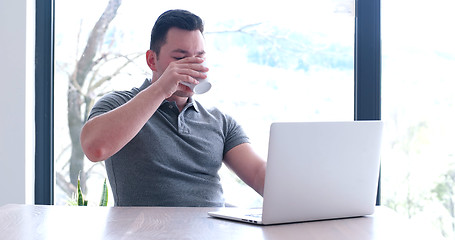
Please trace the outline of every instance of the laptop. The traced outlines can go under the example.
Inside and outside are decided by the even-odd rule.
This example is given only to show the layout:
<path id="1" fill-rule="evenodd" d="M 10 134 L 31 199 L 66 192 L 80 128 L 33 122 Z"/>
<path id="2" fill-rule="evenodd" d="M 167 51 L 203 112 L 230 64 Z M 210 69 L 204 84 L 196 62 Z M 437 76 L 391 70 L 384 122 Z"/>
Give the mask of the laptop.
<path id="1" fill-rule="evenodd" d="M 383 121 L 350 121 L 348 122 L 282 122 L 272 123 L 270 128 L 269 145 L 262 209 L 244 209 L 228 207 L 209 212 L 209 216 L 263 225 L 345 218 L 369 215 L 374 213 L 378 185 L 380 165 L 380 148 L 382 136 Z"/>

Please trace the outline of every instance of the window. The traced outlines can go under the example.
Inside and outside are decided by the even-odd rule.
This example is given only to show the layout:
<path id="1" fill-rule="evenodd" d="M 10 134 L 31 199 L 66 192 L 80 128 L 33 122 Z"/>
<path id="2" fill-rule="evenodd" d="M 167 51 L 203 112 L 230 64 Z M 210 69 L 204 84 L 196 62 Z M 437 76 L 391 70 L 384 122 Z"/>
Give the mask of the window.
<path id="1" fill-rule="evenodd" d="M 37 89 L 36 93 L 37 105 L 40 109 L 37 113 L 37 128 L 36 132 L 37 138 L 37 143 L 41 142 L 42 146 L 37 145 L 36 154 L 36 185 L 35 202 L 41 204 L 52 204 L 54 191 L 53 186 L 53 144 L 53 117 L 58 111 L 54 114 L 52 107 L 53 97 L 53 54 L 53 8 L 54 4 L 53 0 L 48 1 L 40 1 L 36 3 L 37 11 L 37 47 L 37 68 L 36 81 Z M 356 83 L 363 83 L 355 88 L 355 96 L 360 95 L 364 97 L 355 97 L 355 105 L 370 106 L 374 108 L 377 104 L 378 97 L 371 97 L 367 94 L 361 94 L 368 89 L 364 84 L 372 80 L 377 81 L 378 77 L 358 77 L 360 72 L 362 76 L 368 75 L 370 71 L 365 71 L 364 66 L 369 66 L 379 70 L 378 61 L 375 61 L 379 55 L 371 56 L 371 46 L 378 48 L 378 41 L 371 44 L 379 35 L 377 22 L 373 21 L 373 27 L 376 31 L 368 31 L 369 27 L 360 27 L 356 29 L 356 58 L 363 58 L 362 62 L 366 64 L 355 69 Z M 379 12 L 378 6 L 379 1 L 358 1 L 356 4 L 357 12 L 364 14 L 358 14 L 356 24 L 363 23 L 368 25 L 371 21 L 370 16 Z M 352 1 L 327 1 L 327 6 L 336 12 L 349 14 L 353 12 L 352 7 Z M 356 119 L 372 116 L 369 110 L 367 112 L 365 107 L 356 107 L 355 111 Z M 88 16 L 88 11 L 76 11 L 78 5 L 70 5 L 78 17 L 80 15 Z M 91 3 L 93 11 L 102 12 L 103 7 Z M 151 7 L 159 13 L 169 8 L 176 8 L 176 5 L 165 7 L 158 11 L 157 6 Z M 144 28 L 151 28 L 148 22 L 140 21 Z M 191 10 L 205 18 L 207 18 L 199 12 L 190 8 L 186 8 Z M 148 18 L 154 14 L 147 14 L 143 19 Z M 299 19 L 304 12 L 298 12 Z M 133 84 L 128 84 L 127 88 L 130 88 Z M 184 4 L 177 7 L 185 8 Z M 216 7 L 222 7 L 217 2 Z M 60 69 L 64 66 L 55 66 Z M 129 17 L 137 17 L 135 14 Z M 347 105 L 347 109 L 353 108 Z M 59 152 L 56 157 L 61 156 Z M 102 5 L 107 3 L 105 2 L 99 4 Z M 93 19 L 92 24 L 94 23 L 93 17 L 88 17 Z M 303 6 L 300 2 L 298 6 Z M 311 19 L 310 23 L 316 19 Z M 148 35 L 149 29 L 145 35 Z M 291 3 L 291 6 L 296 3 Z M 371 34 L 376 36 L 371 37 Z M 55 150 L 56 153 L 60 151 Z M 59 101 L 65 101 L 61 99 Z"/>
<path id="2" fill-rule="evenodd" d="M 385 125 L 382 158 L 382 203 L 410 219 L 423 222 L 439 230 L 448 240 L 455 237 L 454 181 L 455 159 L 453 140 L 455 133 L 454 122 L 455 98 L 453 94 L 454 84 L 455 49 L 453 44 L 455 40 L 455 33 L 452 29 L 455 18 L 451 11 L 455 6 L 455 2 L 440 0 L 430 2 L 401 0 L 396 1 L 382 0 L 383 80 L 382 114 Z"/>
<path id="3" fill-rule="evenodd" d="M 163 3 L 159 7 L 152 3 L 122 2 L 104 37 L 97 42 L 100 46 L 94 58 L 100 60 L 83 79 L 75 79 L 76 62 L 83 62 L 82 55 L 92 28 L 107 5 L 107 0 L 92 4 L 90 13 L 79 3 L 56 4 L 55 72 L 54 147 L 56 183 L 55 192 L 56 204 L 64 204 L 74 188 L 77 173 L 81 173 L 87 184 L 87 199 L 97 195 L 96 185 L 101 191 L 101 183 L 105 176 L 103 163 L 94 164 L 84 159 L 79 144 L 78 134 L 92 103 L 109 90 L 127 90 L 140 85 L 144 79 L 144 73 L 150 73 L 141 54 L 147 50 L 151 28 L 157 16 L 165 10 L 177 7 L 187 9 L 201 16 L 205 20 L 208 58 L 211 70 L 210 75 L 214 88 L 207 94 L 195 97 L 205 105 L 213 104 L 234 117 L 244 127 L 257 151 L 266 159 L 269 124 L 274 121 L 353 120 L 354 38 L 354 1 L 331 1 L 304 2 L 295 7 L 296 3 L 290 0 L 279 12 L 274 5 L 265 5 L 260 1 L 224 4 L 222 12 L 218 6 L 208 4 L 201 8 L 193 8 L 199 4 L 181 2 Z M 236 205 L 260 205 L 260 198 L 247 187 L 238 199 L 234 197 L 239 190 L 229 171 L 223 170 L 224 185 L 227 200 Z M 94 88 L 103 77 L 113 77 L 109 80 Z M 262 10 L 250 12 L 260 5 Z M 119 74 L 113 75 L 118 68 Z M 252 199 L 249 203 L 243 199 Z M 239 4 L 245 7 L 238 8 Z"/>

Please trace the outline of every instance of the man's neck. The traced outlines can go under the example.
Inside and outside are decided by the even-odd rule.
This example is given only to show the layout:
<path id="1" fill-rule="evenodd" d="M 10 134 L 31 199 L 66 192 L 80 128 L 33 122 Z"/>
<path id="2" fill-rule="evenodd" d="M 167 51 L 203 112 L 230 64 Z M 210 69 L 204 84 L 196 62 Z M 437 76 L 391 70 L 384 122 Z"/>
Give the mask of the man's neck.
<path id="1" fill-rule="evenodd" d="M 172 95 L 172 96 L 166 99 L 167 101 L 171 102 L 175 102 L 180 112 L 181 112 L 186 105 L 188 101 L 188 97 L 180 97 Z"/>

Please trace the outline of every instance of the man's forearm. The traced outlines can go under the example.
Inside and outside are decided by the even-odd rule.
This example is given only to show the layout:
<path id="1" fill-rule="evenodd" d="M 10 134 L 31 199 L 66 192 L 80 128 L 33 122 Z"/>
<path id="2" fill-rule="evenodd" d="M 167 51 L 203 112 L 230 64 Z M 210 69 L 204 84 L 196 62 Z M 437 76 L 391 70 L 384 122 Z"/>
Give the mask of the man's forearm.
<path id="1" fill-rule="evenodd" d="M 108 158 L 117 152 L 127 144 L 140 130 L 161 104 L 164 99 L 159 93 L 159 89 L 155 89 L 151 86 L 138 94 L 138 95 L 123 105 L 111 111 L 95 117 L 87 122 L 83 127 L 81 133 L 81 144 L 84 152 L 89 159 L 94 162 L 102 161 Z"/>
<path id="2" fill-rule="evenodd" d="M 266 161 L 265 163 L 264 161 L 262 166 L 258 166 L 257 171 L 255 175 L 254 186 L 255 191 L 259 193 L 262 197 L 264 192 L 264 187 L 266 168 Z"/>

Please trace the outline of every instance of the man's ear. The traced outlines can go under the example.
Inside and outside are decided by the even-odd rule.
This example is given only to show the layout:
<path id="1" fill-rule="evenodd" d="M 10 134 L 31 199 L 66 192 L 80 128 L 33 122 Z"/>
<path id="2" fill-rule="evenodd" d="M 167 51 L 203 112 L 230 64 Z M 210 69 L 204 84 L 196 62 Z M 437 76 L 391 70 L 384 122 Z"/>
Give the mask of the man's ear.
<path id="1" fill-rule="evenodd" d="M 157 57 L 158 57 L 156 53 L 154 51 L 150 50 L 149 49 L 146 53 L 146 58 L 147 64 L 152 71 L 157 71 L 156 65 Z"/>

